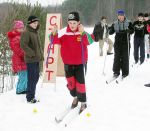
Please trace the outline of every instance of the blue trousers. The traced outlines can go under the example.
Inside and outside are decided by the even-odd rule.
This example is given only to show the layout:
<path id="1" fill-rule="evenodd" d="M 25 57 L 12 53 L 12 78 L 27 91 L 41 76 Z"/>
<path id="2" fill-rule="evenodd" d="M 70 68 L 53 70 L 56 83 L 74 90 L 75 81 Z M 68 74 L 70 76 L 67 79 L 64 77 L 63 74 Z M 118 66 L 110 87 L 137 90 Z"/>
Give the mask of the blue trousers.
<path id="1" fill-rule="evenodd" d="M 18 94 L 26 91 L 27 89 L 27 72 L 25 69 L 24 71 L 20 71 L 16 74 L 18 74 L 18 79 L 16 89 L 16 93 Z"/>
<path id="2" fill-rule="evenodd" d="M 27 96 L 26 94 L 27 101 L 31 101 L 34 97 L 35 98 L 36 85 L 37 85 L 39 78 L 39 62 L 35 62 L 33 63 L 27 63 L 27 71 L 28 75 L 27 90 Z"/>

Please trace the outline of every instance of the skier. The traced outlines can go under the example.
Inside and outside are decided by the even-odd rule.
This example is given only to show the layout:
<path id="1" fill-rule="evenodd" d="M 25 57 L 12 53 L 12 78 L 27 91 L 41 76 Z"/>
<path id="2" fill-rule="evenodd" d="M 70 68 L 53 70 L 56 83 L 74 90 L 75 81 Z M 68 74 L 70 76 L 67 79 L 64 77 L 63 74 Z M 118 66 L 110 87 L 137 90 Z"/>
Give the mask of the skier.
<path id="1" fill-rule="evenodd" d="M 145 58 L 145 45 L 144 41 L 145 31 L 144 16 L 144 15 L 143 13 L 139 13 L 138 16 L 138 20 L 133 23 L 134 31 L 135 31 L 134 38 L 134 56 L 135 64 L 137 64 L 139 60 L 139 48 L 140 50 L 140 64 L 142 64 L 144 62 Z"/>
<path id="2" fill-rule="evenodd" d="M 97 41 L 99 41 L 99 52 L 100 56 L 103 56 L 103 50 L 104 42 L 106 42 L 109 46 L 108 50 L 107 51 L 107 55 L 110 55 L 114 53 L 111 53 L 113 47 L 113 43 L 112 40 L 108 37 L 109 33 L 108 35 L 108 29 L 107 18 L 104 16 L 102 16 L 101 19 L 101 21 L 96 24 L 94 28 L 93 33 L 96 37 L 97 35 L 96 39 L 97 37 Z"/>
<path id="3" fill-rule="evenodd" d="M 9 44 L 11 49 L 13 53 L 12 58 L 12 68 L 14 73 L 17 73 L 18 77 L 18 79 L 16 87 L 16 94 L 24 94 L 26 93 L 27 85 L 27 69 L 26 64 L 24 60 L 24 53 L 20 46 L 20 41 L 21 33 L 23 32 L 24 28 L 24 23 L 22 21 L 18 20 L 14 21 L 14 29 L 13 27 L 12 31 L 8 32 L 7 35 L 9 39 Z"/>
<path id="4" fill-rule="evenodd" d="M 120 74 L 120 70 L 122 70 L 122 78 L 128 76 L 129 72 L 129 58 L 130 38 L 130 33 L 131 35 L 134 31 L 132 24 L 125 16 L 125 14 L 124 10 L 118 10 L 117 12 L 118 16 L 118 20 L 114 22 L 110 28 L 109 29 L 109 34 L 111 35 L 115 33 L 116 33 L 115 37 L 114 48 L 114 58 L 113 69 L 114 75 L 112 76 L 117 78 Z"/>
<path id="5" fill-rule="evenodd" d="M 150 55 L 150 49 L 149 36 L 149 32 L 147 30 L 147 26 L 150 22 L 149 18 L 148 13 L 145 13 L 144 16 L 144 23 L 146 27 L 145 28 L 145 41 L 146 49 L 147 59 L 149 59 Z"/>
<path id="6" fill-rule="evenodd" d="M 25 61 L 27 65 L 28 80 L 27 87 L 27 92 L 26 99 L 27 97 L 27 102 L 31 103 L 35 103 L 38 101 L 35 98 L 36 85 L 39 79 L 39 70 L 40 72 L 39 65 L 39 61 L 40 63 L 43 59 L 43 55 L 42 50 L 40 44 L 38 32 L 39 26 L 39 19 L 35 16 L 29 16 L 26 28 L 26 30 L 22 33 L 21 38 L 21 48 L 24 50 L 25 54 Z"/>
<path id="7" fill-rule="evenodd" d="M 86 93 L 85 80 L 85 76 L 84 67 L 88 66 L 87 65 L 87 61 L 88 57 L 87 52 L 88 54 L 87 45 L 91 43 L 89 43 L 88 38 L 92 41 L 91 37 L 89 34 L 85 33 L 84 28 L 82 24 L 80 24 L 80 20 L 79 13 L 77 12 L 70 12 L 68 16 L 68 26 L 57 33 L 57 27 L 54 27 L 52 31 L 52 34 L 54 34 L 54 39 L 53 44 L 60 44 L 61 46 L 61 56 L 64 63 L 65 74 L 67 82 L 67 86 L 69 90 L 71 95 L 74 97 L 71 107 L 72 109 L 78 106 L 78 102 L 81 102 L 81 107 L 79 113 L 80 113 L 85 109 L 87 108 L 86 99 Z"/>

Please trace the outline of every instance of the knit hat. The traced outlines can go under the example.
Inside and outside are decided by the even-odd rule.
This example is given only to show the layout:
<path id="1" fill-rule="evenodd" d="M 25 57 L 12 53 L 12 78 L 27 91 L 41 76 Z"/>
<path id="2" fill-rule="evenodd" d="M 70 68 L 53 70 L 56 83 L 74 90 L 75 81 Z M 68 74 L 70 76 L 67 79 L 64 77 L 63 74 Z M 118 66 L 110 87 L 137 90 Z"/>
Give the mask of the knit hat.
<path id="1" fill-rule="evenodd" d="M 125 13 L 124 10 L 118 10 L 117 13 L 119 15 L 123 15 L 124 17 Z"/>
<path id="2" fill-rule="evenodd" d="M 68 21 L 72 20 L 79 21 L 80 21 L 79 13 L 77 12 L 70 12 L 68 16 Z"/>
<path id="3" fill-rule="evenodd" d="M 14 28 L 17 29 L 24 28 L 24 24 L 23 21 L 19 20 L 15 20 L 17 21 L 14 21 Z"/>
<path id="4" fill-rule="evenodd" d="M 147 12 L 146 14 L 145 12 L 144 17 L 148 17 L 149 16 Z"/>
<path id="5" fill-rule="evenodd" d="M 139 13 L 138 16 L 139 17 L 144 17 L 144 14 L 143 13 Z"/>
<path id="6" fill-rule="evenodd" d="M 39 20 L 36 16 L 32 16 L 32 15 L 28 17 L 28 22 L 26 23 L 30 24 L 36 21 L 40 21 Z"/>

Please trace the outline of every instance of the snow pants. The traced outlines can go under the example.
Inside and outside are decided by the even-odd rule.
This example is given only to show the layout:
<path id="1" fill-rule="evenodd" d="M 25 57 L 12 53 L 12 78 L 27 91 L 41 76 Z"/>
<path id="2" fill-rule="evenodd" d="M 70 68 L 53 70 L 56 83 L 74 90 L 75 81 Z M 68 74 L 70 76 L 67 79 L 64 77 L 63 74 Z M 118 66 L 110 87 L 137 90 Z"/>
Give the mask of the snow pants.
<path id="1" fill-rule="evenodd" d="M 86 102 L 86 92 L 85 81 L 84 66 L 83 64 L 77 65 L 69 65 L 65 64 L 64 66 L 65 70 L 65 74 L 67 82 L 67 86 L 70 92 L 70 94 L 74 97 L 78 96 L 77 97 L 80 102 Z"/>
<path id="2" fill-rule="evenodd" d="M 122 70 L 122 76 L 127 76 L 129 73 L 129 56 L 130 52 L 129 54 L 130 50 L 129 51 L 130 47 L 130 46 L 128 42 L 124 41 L 118 41 L 114 43 L 114 57 L 113 70 L 114 74 L 120 75 L 120 70 Z"/>
<path id="3" fill-rule="evenodd" d="M 20 71 L 17 73 L 18 77 L 18 79 L 16 89 L 16 93 L 18 94 L 24 92 L 26 92 L 27 88 L 27 72 L 25 69 L 24 71 Z"/>

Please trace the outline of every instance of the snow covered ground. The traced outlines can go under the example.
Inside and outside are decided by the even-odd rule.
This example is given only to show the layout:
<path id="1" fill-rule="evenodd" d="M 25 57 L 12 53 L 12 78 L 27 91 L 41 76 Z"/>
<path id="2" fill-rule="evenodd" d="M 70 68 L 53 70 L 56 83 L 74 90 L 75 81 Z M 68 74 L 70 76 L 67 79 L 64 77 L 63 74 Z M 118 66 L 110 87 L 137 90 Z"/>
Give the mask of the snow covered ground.
<path id="1" fill-rule="evenodd" d="M 15 89 L 6 93 L 0 94 L 0 131 L 75 131 L 79 130 L 86 131 L 150 131 L 150 88 L 144 87 L 144 84 L 150 82 L 150 60 L 145 61 L 145 63 L 138 67 L 131 67 L 133 60 L 133 46 L 131 49 L 130 70 L 130 74 L 129 78 L 119 84 L 113 82 L 107 86 L 105 80 L 113 74 L 112 69 L 113 59 L 113 55 L 106 57 L 105 77 L 103 74 L 104 56 L 99 58 L 99 48 L 98 43 L 94 43 L 88 47 L 89 51 L 89 57 L 88 68 L 86 78 L 87 93 L 87 97 L 89 108 L 80 116 L 75 118 L 67 127 L 63 127 L 60 123 L 60 125 L 55 124 L 54 117 L 60 112 L 71 105 L 72 99 L 66 87 L 66 83 L 65 78 L 57 78 L 57 83 L 55 87 L 53 84 L 42 84 L 39 80 L 36 97 L 40 98 L 40 102 L 36 104 L 27 104 L 26 102 L 25 95 L 15 95 Z M 92 33 L 92 28 L 88 28 L 87 31 Z M 114 36 L 111 36 L 113 41 Z M 104 51 L 106 47 L 105 44 Z M 130 41 L 133 43 L 133 40 Z"/>

